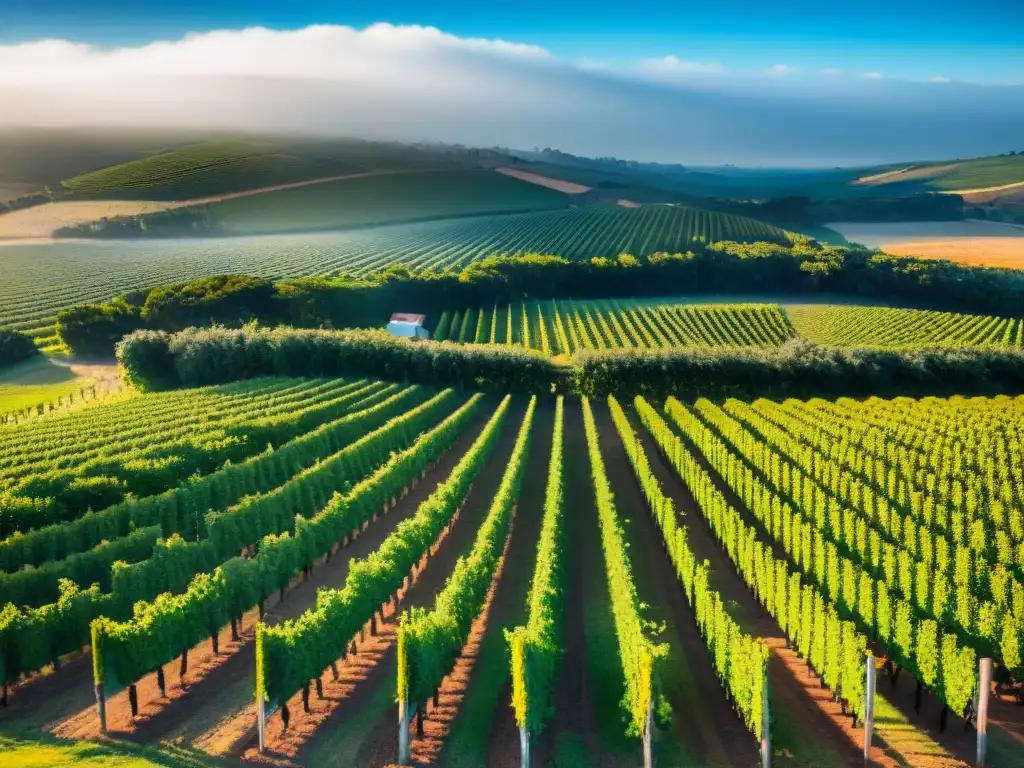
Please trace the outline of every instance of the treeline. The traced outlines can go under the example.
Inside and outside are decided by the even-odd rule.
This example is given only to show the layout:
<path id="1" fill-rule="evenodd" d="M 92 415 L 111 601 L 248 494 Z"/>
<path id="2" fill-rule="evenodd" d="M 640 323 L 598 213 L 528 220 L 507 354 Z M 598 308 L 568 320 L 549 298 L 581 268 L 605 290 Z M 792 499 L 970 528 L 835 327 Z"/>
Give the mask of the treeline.
<path id="1" fill-rule="evenodd" d="M 35 345 L 32 338 L 28 335 L 12 329 L 0 328 L 0 369 L 25 360 L 40 353 Z"/>
<path id="2" fill-rule="evenodd" d="M 364 280 L 348 276 L 294 279 L 271 283 L 261 278 L 223 275 L 128 294 L 106 304 L 69 307 L 58 314 L 57 327 L 60 338 L 75 354 L 110 354 L 117 339 L 136 329 L 175 331 L 194 325 L 214 322 L 236 327 L 256 319 L 262 326 L 285 325 L 308 328 L 382 327 L 393 311 L 419 312 L 435 319 L 452 307 L 502 305 L 525 298 L 604 298 L 706 294 L 784 295 L 839 294 L 918 307 L 1010 317 L 1019 315 L 1024 302 L 1024 272 L 893 256 L 867 250 L 819 245 L 806 238 L 789 245 L 693 242 L 693 251 L 675 254 L 659 253 L 642 259 L 627 255 L 578 261 L 548 255 L 495 256 L 471 264 L 458 272 L 415 271 L 397 265 Z"/>
<path id="3" fill-rule="evenodd" d="M 117 354 L 128 381 L 144 390 L 202 386 L 261 376 L 368 376 L 442 387 L 522 393 L 572 393 L 590 396 L 649 394 L 688 397 L 813 397 L 1024 393 L 1024 352 L 1012 348 L 942 348 L 911 350 L 822 347 L 802 339 L 769 349 L 687 348 L 665 351 L 580 353 L 569 366 L 556 364 L 542 354 L 518 347 L 468 345 L 397 338 L 382 331 L 341 330 L 191 328 L 176 334 L 156 331 L 138 331 L 119 343 Z"/>
<path id="4" fill-rule="evenodd" d="M 0 202 L 0 214 L 11 212 L 51 202 L 54 197 L 53 193 L 45 192 L 39 192 L 30 194 Z"/>
<path id="5" fill-rule="evenodd" d="M 139 215 L 103 218 L 97 221 L 84 222 L 57 228 L 52 235 L 56 238 L 77 238 L 132 239 L 144 237 L 162 237 L 209 236 L 215 232 L 215 225 L 207 205 L 181 207 Z"/>

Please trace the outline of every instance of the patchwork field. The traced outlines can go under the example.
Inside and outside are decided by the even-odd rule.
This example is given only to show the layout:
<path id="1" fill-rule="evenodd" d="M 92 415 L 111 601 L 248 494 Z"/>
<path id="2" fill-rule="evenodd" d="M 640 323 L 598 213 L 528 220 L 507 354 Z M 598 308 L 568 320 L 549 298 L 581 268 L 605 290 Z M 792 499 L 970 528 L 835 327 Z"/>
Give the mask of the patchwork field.
<path id="1" fill-rule="evenodd" d="M 0 738 L 12 760 L 124 759 L 126 765 L 238 763 L 388 765 L 401 757 L 396 717 L 404 718 L 411 760 L 445 766 L 518 765 L 522 727 L 538 764 L 636 765 L 648 734 L 660 765 L 752 765 L 767 727 L 774 763 L 793 766 L 860 765 L 866 649 L 873 648 L 879 677 L 873 762 L 878 765 L 962 766 L 972 762 L 973 736 L 965 727 L 981 654 L 995 658 L 1000 682 L 990 701 L 988 766 L 1020 766 L 1024 717 L 1011 700 L 1019 685 L 1024 618 L 1024 545 L 1017 450 L 1024 407 L 1021 397 L 772 402 L 495 397 L 370 380 L 259 379 L 225 386 L 143 395 L 36 423 L 0 427 L 1 590 L 10 603 L 0 615 L 0 655 L 7 697 Z M 30 728 L 71 739 L 108 738 L 96 751 L 24 739 Z M 262 755 L 256 695 L 267 713 Z"/>

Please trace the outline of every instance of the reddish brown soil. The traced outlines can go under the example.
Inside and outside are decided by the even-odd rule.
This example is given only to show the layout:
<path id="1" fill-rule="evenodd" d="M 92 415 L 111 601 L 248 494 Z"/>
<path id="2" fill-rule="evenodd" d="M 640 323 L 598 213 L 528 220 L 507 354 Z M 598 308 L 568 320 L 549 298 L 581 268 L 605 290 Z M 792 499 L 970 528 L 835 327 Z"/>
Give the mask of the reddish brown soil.
<path id="1" fill-rule="evenodd" d="M 432 604 L 436 594 L 443 586 L 458 557 L 470 549 L 480 523 L 488 510 L 511 452 L 524 409 L 513 406 L 506 418 L 501 435 L 490 460 L 481 472 L 467 496 L 457 523 L 451 529 L 402 599 L 402 609 Z M 389 614 L 378 628 L 384 646 L 365 680 L 359 681 L 339 705 L 335 706 L 321 727 L 304 737 L 294 748 L 294 762 L 304 764 L 310 752 L 315 751 L 318 739 L 336 722 L 342 722 L 362 709 L 380 686 L 388 682 L 388 672 L 394 665 L 394 632 L 398 615 Z M 397 756 L 397 737 L 395 711 L 390 711 L 368 731 L 357 758 L 358 766 L 380 766 L 394 761 Z M 305 717 L 300 706 L 293 709 L 290 728 L 297 728 L 300 717 Z M 250 748 L 244 756 L 247 761 L 258 759 L 258 753 Z M 288 759 L 292 755 L 272 753 L 270 757 L 277 756 Z M 275 727 L 271 726 L 271 736 L 278 738 Z M 329 686 L 325 686 L 325 694 L 329 692 Z"/>
<path id="2" fill-rule="evenodd" d="M 245 760 L 255 762 L 292 763 L 321 725 L 342 714 L 365 683 L 382 677 L 386 670 L 381 662 L 392 650 L 400 609 L 405 607 L 407 595 L 417 588 L 428 563 L 432 562 L 448 537 L 447 529 L 441 535 L 427 556 L 412 570 L 409 589 L 400 591 L 398 604 L 386 606 L 377 622 L 377 634 L 373 636 L 369 622 L 355 641 L 357 654 L 348 654 L 338 664 L 338 681 L 329 670 L 322 678 L 323 699 L 317 696 L 315 689 L 311 687 L 309 714 L 304 712 L 301 692 L 294 695 L 288 703 L 291 719 L 286 733 L 279 715 L 272 716 L 268 722 L 267 751 L 261 755 L 255 745 L 255 713 L 243 715 L 247 727 L 245 738 L 237 740 L 232 751 L 242 754 Z M 363 556 L 374 552 L 401 521 L 413 516 L 422 502 L 444 481 L 480 432 L 480 424 L 466 430 L 455 446 L 415 489 L 399 502 L 388 516 L 391 521 L 386 530 L 381 530 L 368 545 Z M 451 529 L 458 529 L 454 520 Z M 485 408 L 486 416 L 491 412 Z"/>
<path id="3" fill-rule="evenodd" d="M 776 622 L 750 591 L 706 524 L 695 499 L 661 455 L 655 442 L 635 418 L 633 427 L 640 437 L 652 468 L 666 495 L 672 498 L 687 532 L 690 545 L 697 557 L 710 562 L 713 584 L 724 600 L 733 604 L 732 615 L 746 632 L 762 639 L 772 651 L 769 667 L 769 682 L 772 705 L 783 709 L 787 720 L 799 725 L 800 739 L 814 743 L 814 752 L 833 755 L 832 759 L 849 765 L 862 764 L 862 730 L 854 729 L 851 717 L 842 715 L 840 705 L 832 700 L 827 690 L 821 687 L 819 680 L 793 650 L 789 649 L 784 635 Z M 878 747 L 871 752 L 876 765 L 895 765 Z M 738 501 L 729 491 L 728 500 L 739 508 Z M 680 585 L 676 591 L 686 600 Z M 775 748 L 785 748 L 785 744 L 775 744 Z M 669 577 L 677 581 L 673 571 Z M 700 456 L 706 469 L 710 469 Z"/>
<path id="4" fill-rule="evenodd" d="M 569 194 L 580 194 L 590 191 L 591 187 L 567 181 L 508 167 L 500 167 L 495 169 L 498 173 L 564 193 Z"/>
<path id="5" fill-rule="evenodd" d="M 410 757 L 413 765 L 426 766 L 436 763 L 468 691 L 473 669 L 479 657 L 482 643 L 488 631 L 494 597 L 501 579 L 514 527 L 506 539 L 502 557 L 489 589 L 481 612 L 474 621 L 467 641 L 451 673 L 444 678 L 439 688 L 437 707 L 428 701 L 427 711 L 423 719 L 423 736 L 419 736 L 415 726 L 410 726 Z"/>
<path id="6" fill-rule="evenodd" d="M 942 705 L 931 693 L 923 691 L 921 711 L 915 711 L 914 703 L 916 682 L 908 672 L 901 673 L 894 688 L 880 669 L 878 676 L 878 693 L 892 703 L 914 728 L 923 733 L 946 751 L 948 755 L 899 754 L 895 745 L 888 745 L 887 755 L 913 764 L 930 766 L 971 764 L 974 759 L 975 734 L 965 731 L 964 720 L 950 713 L 945 731 L 938 728 Z M 718 473 L 713 470 L 700 452 L 689 446 L 691 451 L 729 502 L 744 515 L 746 521 L 757 529 L 764 543 L 771 545 L 776 557 L 785 558 L 786 554 L 765 530 L 758 520 L 746 510 L 740 499 L 735 495 Z M 806 670 L 806 665 L 793 654 L 793 659 L 786 664 L 795 674 L 801 667 Z M 849 733 L 850 718 L 839 716 L 837 724 Z M 884 647 L 876 646 L 873 650 L 877 658 L 884 659 Z M 876 748 L 872 754 L 876 762 L 882 758 L 875 758 Z M 880 739 L 876 731 L 876 743 Z"/>
<path id="7" fill-rule="evenodd" d="M 210 751 L 222 753 L 255 730 L 255 709 L 252 705 L 224 719 L 222 692 L 241 685 L 251 690 L 254 686 L 254 633 L 259 614 L 255 608 L 243 618 L 238 642 L 231 641 L 230 626 L 220 630 L 220 653 L 214 657 L 209 640 L 190 650 L 188 673 L 180 680 L 178 659 L 164 666 L 168 697 L 160 697 L 154 672 L 138 682 L 139 717 L 132 720 L 127 689 L 109 698 L 107 702 L 108 729 L 116 735 L 144 742 L 185 731 L 191 721 L 223 720 L 213 734 L 206 734 Z M 308 582 L 297 576 L 288 591 L 285 602 L 280 603 L 276 594 L 266 601 L 266 622 L 271 623 L 296 616 L 315 604 L 317 588 L 343 585 L 351 559 L 372 553 L 396 525 L 415 510 L 418 505 L 448 473 L 478 433 L 483 414 L 430 472 L 380 522 L 369 525 L 330 561 L 316 566 Z M 20 689 L 17 702 L 21 706 L 23 693 L 27 706 L 17 711 L 19 719 L 32 718 L 39 702 L 51 717 L 48 728 L 59 736 L 70 738 L 95 738 L 100 734 L 92 690 L 91 655 L 87 653 L 66 666 L 60 673 L 32 681 Z M 74 695 L 53 696 L 65 690 L 74 691 Z"/>
<path id="8" fill-rule="evenodd" d="M 594 409 L 602 452 L 630 550 L 638 597 L 648 606 L 644 617 L 666 628 L 656 639 L 669 645 L 669 659 L 666 664 L 677 668 L 663 673 L 664 693 L 673 709 L 673 728 L 676 737 L 687 753 L 703 766 L 747 766 L 757 764 L 758 746 L 725 696 L 673 568 L 663 549 L 664 545 L 618 435 L 606 404 L 600 403 Z"/>

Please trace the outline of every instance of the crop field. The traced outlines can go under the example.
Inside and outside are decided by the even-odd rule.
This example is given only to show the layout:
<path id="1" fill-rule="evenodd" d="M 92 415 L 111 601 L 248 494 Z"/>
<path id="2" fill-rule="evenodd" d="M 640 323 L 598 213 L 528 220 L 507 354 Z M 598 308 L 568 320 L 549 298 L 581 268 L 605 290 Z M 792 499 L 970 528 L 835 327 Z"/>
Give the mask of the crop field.
<path id="1" fill-rule="evenodd" d="M 272 145 L 255 142 L 231 141 L 217 141 L 182 148 L 98 170 L 66 180 L 61 185 L 77 197 L 131 200 L 181 200 L 346 173 L 354 173 L 364 169 L 350 164 L 323 162 L 277 153 Z"/>
<path id="2" fill-rule="evenodd" d="M 460 167 L 439 153 L 395 145 L 339 139 L 290 139 L 286 140 L 223 138 L 186 142 L 179 136 L 167 149 L 149 152 L 140 157 L 63 179 L 61 186 L 77 198 L 119 200 L 184 200 L 364 171 Z M 0 177 L 5 170 L 0 164 Z"/>
<path id="3" fill-rule="evenodd" d="M 4 702 L 0 744 L 23 759 L 82 748 L 19 740 L 31 728 L 65 739 L 108 738 L 98 755 L 202 766 L 212 761 L 375 767 L 402 761 L 447 766 L 518 766 L 521 733 L 527 735 L 535 764 L 633 766 L 648 748 L 661 765 L 754 765 L 765 735 L 779 766 L 860 765 L 866 653 L 871 648 L 879 675 L 873 760 L 879 765 L 961 766 L 972 762 L 974 738 L 967 729 L 981 656 L 995 660 L 997 685 L 990 701 L 988 766 L 1021 766 L 1024 714 L 1012 701 L 1024 676 L 1024 504 L 1019 453 L 1024 397 L 723 402 L 501 397 L 369 380 L 259 379 L 232 385 L 143 395 L 34 423 L 0 426 L 0 633 Z"/>
<path id="4" fill-rule="evenodd" d="M 569 198 L 563 193 L 500 174 L 482 170 L 425 170 L 417 172 L 386 174 L 334 181 L 227 200 L 209 205 L 206 210 L 217 232 L 228 235 L 245 235 L 372 226 L 412 220 L 449 218 L 474 215 L 568 208 Z"/>
<path id="5" fill-rule="evenodd" d="M 51 325 L 58 309 L 75 304 L 106 301 L 127 291 L 217 274 L 240 273 L 273 278 L 343 273 L 364 274 L 398 263 L 418 268 L 456 269 L 495 253 L 544 252 L 579 259 L 629 252 L 639 256 L 661 251 L 684 252 L 695 237 L 785 241 L 785 232 L 757 222 L 688 208 L 667 206 L 626 209 L 616 207 L 575 209 L 476 217 L 337 232 L 237 238 L 52 243 L 0 246 L 0 266 L 5 278 L 0 284 L 0 324 L 27 330 Z"/>
<path id="6" fill-rule="evenodd" d="M 750 303 L 700 303 L 700 297 L 668 299 L 556 300 L 524 302 L 488 308 L 470 308 L 445 312 L 438 318 L 431 338 L 465 344 L 484 343 L 528 347 L 552 356 L 571 355 L 580 350 L 633 349 L 637 350 L 688 347 L 771 347 L 799 337 L 828 346 L 872 346 L 898 349 L 925 346 L 1005 346 L 1024 347 L 1024 320 L 933 311 L 845 305 Z"/>
<path id="7" fill-rule="evenodd" d="M 571 355 L 580 350 L 629 349 L 651 349 L 676 347 L 777 346 L 794 335 L 780 306 L 772 304 L 729 305 L 631 300 L 565 300 L 527 302 L 488 309 L 470 309 L 441 314 L 433 335 L 434 340 L 526 346 L 551 355 Z"/>
<path id="8" fill-rule="evenodd" d="M 934 346 L 1024 346 L 1024 320 L 924 310 L 809 304 L 788 306 L 786 312 L 790 323 L 797 334 L 822 344 L 841 346 L 865 345 L 893 347 Z"/>

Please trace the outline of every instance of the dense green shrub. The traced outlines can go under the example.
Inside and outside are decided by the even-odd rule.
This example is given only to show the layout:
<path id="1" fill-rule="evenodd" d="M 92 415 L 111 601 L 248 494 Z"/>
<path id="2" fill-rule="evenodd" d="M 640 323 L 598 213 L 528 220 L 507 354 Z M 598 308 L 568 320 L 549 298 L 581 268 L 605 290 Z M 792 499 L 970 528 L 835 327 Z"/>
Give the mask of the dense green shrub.
<path id="1" fill-rule="evenodd" d="M 1024 351 L 996 348 L 941 348 L 910 350 L 823 347 L 804 340 L 793 340 L 776 349 L 686 348 L 663 351 L 623 352 L 586 352 L 577 355 L 571 367 L 557 365 L 539 353 L 518 347 L 469 345 L 398 338 L 381 331 L 335 331 L 283 328 L 238 330 L 213 327 L 176 333 L 136 332 L 119 344 L 118 357 L 130 380 L 142 389 L 200 386 L 262 376 L 370 376 L 435 386 L 524 393 L 574 392 L 589 396 L 674 393 L 679 396 L 746 397 L 978 394 L 1024 391 Z"/>
<path id="2" fill-rule="evenodd" d="M 160 332 L 140 332 L 127 337 L 118 347 L 118 357 L 128 376 L 141 389 L 159 389 L 169 386 L 200 386 L 263 375 L 336 376 L 360 375 L 422 383 L 446 381 L 445 386 L 467 389 L 486 389 L 503 392 L 527 392 L 550 391 L 557 367 L 537 352 L 489 345 L 469 346 L 396 338 L 382 331 L 331 331 L 290 329 L 231 329 L 217 327 L 202 329 L 192 328 L 173 335 Z M 136 352 L 136 345 L 142 345 L 144 352 Z"/>
<path id="3" fill-rule="evenodd" d="M 60 311 L 57 316 L 57 332 L 62 343 L 76 355 L 86 355 L 109 356 L 115 345 L 124 335 L 143 327 L 143 322 L 138 308 L 121 300 L 102 305 L 81 305 L 67 308 Z"/>
<path id="4" fill-rule="evenodd" d="M 276 313 L 271 304 L 275 291 L 273 284 L 261 278 L 239 275 L 219 275 L 157 288 L 149 292 L 142 307 L 141 316 L 148 326 L 165 330 L 178 330 L 190 326 L 214 323 L 241 324 L 253 319 L 271 317 Z"/>
<path id="5" fill-rule="evenodd" d="M 27 359 L 40 353 L 31 337 L 26 334 L 10 329 L 0 328 L 0 368 L 12 365 Z"/>
<path id="6" fill-rule="evenodd" d="M 1024 352 L 1007 348 L 930 348 L 911 350 L 887 350 L 872 348 L 836 348 L 820 346 L 798 338 L 776 348 L 679 349 L 636 352 L 586 352 L 576 355 L 571 386 L 582 394 L 596 397 L 615 393 L 716 397 L 727 395 L 741 398 L 801 396 L 837 396 L 1024 392 Z"/>

